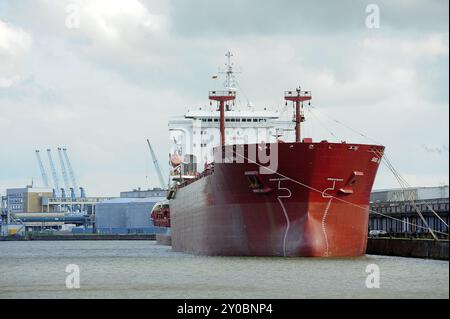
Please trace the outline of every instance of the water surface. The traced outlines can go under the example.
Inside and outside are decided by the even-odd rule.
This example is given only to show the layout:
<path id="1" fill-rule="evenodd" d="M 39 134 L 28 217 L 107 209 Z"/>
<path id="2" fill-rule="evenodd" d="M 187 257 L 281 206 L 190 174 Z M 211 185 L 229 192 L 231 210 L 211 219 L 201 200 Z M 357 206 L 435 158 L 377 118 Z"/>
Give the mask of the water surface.
<path id="1" fill-rule="evenodd" d="M 172 252 L 170 247 L 158 245 L 152 241 L 30 241 L 26 242 L 0 242 L 0 298 L 449 298 L 449 262 L 445 261 L 368 255 L 363 257 L 334 259 L 312 258 L 208 257 Z M 366 289 L 366 266 L 374 263 L 380 267 L 380 289 Z M 80 269 L 80 289 L 66 289 L 67 264 L 77 264 Z"/>

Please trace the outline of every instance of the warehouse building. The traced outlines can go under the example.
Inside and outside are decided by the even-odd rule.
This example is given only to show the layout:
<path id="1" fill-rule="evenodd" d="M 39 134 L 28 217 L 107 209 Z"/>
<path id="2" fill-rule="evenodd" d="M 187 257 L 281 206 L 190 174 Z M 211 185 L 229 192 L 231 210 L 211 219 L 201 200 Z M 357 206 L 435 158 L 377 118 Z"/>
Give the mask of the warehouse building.
<path id="1" fill-rule="evenodd" d="M 396 189 L 376 190 L 372 191 L 370 198 L 371 203 L 384 202 L 395 202 L 409 200 L 432 200 L 445 198 L 449 198 L 449 185 L 433 187 L 412 187 L 404 189 L 400 188 Z"/>
<path id="2" fill-rule="evenodd" d="M 371 195 L 371 202 L 370 206 L 371 212 L 369 216 L 369 231 L 374 232 L 380 232 L 392 236 L 421 236 L 430 237 L 429 227 L 432 229 L 437 237 L 448 238 L 449 224 L 449 186 L 441 186 L 437 187 L 419 187 L 415 188 L 382 190 L 373 191 Z"/>
<path id="3" fill-rule="evenodd" d="M 165 233 L 167 229 L 154 226 L 150 216 L 152 210 L 157 202 L 164 200 L 164 197 L 151 197 L 149 198 L 118 198 L 105 201 L 96 205 L 95 226 L 98 233 L 131 234 L 144 233 L 150 234 Z"/>

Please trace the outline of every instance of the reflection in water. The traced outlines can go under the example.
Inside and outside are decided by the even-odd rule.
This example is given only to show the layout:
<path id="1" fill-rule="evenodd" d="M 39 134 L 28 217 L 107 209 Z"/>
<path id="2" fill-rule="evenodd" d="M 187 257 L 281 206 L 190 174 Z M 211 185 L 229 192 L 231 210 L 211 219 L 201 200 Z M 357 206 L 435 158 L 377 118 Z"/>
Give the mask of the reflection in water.
<path id="1" fill-rule="evenodd" d="M 160 246 L 150 241 L 78 241 L 36 242 L 0 242 L 0 298 L 449 298 L 449 262 L 445 261 L 379 256 L 367 256 L 356 258 L 341 258 L 337 259 L 313 258 L 206 257 L 172 252 L 168 246 Z M 377 264 L 380 268 L 380 289 L 368 289 L 365 285 L 367 275 L 366 268 L 368 264 Z M 77 264 L 80 269 L 80 289 L 66 289 L 67 264 Z"/>

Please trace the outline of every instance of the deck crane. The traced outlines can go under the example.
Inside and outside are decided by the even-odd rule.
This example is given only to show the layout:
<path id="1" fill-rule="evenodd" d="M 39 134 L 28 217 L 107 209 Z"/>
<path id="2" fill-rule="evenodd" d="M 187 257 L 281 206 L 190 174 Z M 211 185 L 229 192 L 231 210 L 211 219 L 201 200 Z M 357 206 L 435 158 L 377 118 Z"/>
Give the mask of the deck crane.
<path id="1" fill-rule="evenodd" d="M 70 177 L 73 187 L 76 196 L 79 194 L 84 196 L 84 190 L 80 190 L 79 189 L 76 180 L 74 172 L 68 156 L 67 153 L 67 149 L 65 148 L 63 148 L 63 154 L 66 161 L 67 167 Z"/>
<path id="2" fill-rule="evenodd" d="M 55 189 L 55 193 L 57 196 L 61 194 L 62 195 L 61 189 L 60 189 L 58 176 L 56 170 L 51 153 L 51 149 L 47 149 L 47 153 L 51 170 L 53 181 Z"/>
<path id="3" fill-rule="evenodd" d="M 44 183 L 44 187 L 49 188 L 49 183 L 47 174 L 43 165 L 43 163 L 41 159 L 40 152 L 41 151 L 37 150 L 35 152 L 38 163 L 42 177 L 43 183 Z"/>
<path id="4" fill-rule="evenodd" d="M 64 182 L 66 189 L 66 191 L 71 191 L 71 188 L 68 177 L 62 153 L 62 150 L 59 146 L 58 150 L 58 154 L 60 162 L 61 169 Z"/>
<path id="5" fill-rule="evenodd" d="M 147 141 L 151 156 L 153 160 L 154 165 L 157 173 L 161 188 L 163 189 L 167 188 L 166 187 L 161 169 L 160 168 L 158 161 L 152 147 L 150 142 L 148 138 Z"/>

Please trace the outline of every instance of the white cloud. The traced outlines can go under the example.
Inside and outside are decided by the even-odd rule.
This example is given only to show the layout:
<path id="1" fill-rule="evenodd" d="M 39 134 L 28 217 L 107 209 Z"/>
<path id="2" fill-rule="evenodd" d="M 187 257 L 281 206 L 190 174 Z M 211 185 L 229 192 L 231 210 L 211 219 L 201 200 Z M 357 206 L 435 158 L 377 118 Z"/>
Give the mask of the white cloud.
<path id="1" fill-rule="evenodd" d="M 313 91 L 313 103 L 325 128 L 308 113 L 304 129 L 316 139 L 330 138 L 328 130 L 333 130 L 338 138 L 360 142 L 368 142 L 321 115 L 327 114 L 384 143 L 397 168 L 419 184 L 448 179 L 448 152 L 438 156 L 424 152 L 423 145 L 448 146 L 448 91 L 440 86 L 429 92 L 429 88 L 448 80 L 448 71 L 444 70 L 448 55 L 448 31 L 415 28 L 412 32 L 382 28 L 376 32 L 367 30 L 352 32 L 352 27 L 340 21 L 341 29 L 325 32 L 303 31 L 301 22 L 286 34 L 282 32 L 264 33 L 248 22 L 244 32 L 231 36 L 229 31 L 219 23 L 215 23 L 215 31 L 195 32 L 207 20 L 200 22 L 191 16 L 192 11 L 206 9 L 183 5 L 187 12 L 178 12 L 177 19 L 184 19 L 182 25 L 193 25 L 188 34 L 175 29 L 173 18 L 171 1 L 137 0 L 39 0 L 14 11 L 15 21 L 21 28 L 4 23 L 16 36 L 8 41 L 7 50 L 11 67 L 7 75 L 0 72 L 0 124 L 8 136 L 2 138 L 3 147 L 0 151 L 0 167 L 9 169 L 0 171 L 0 180 L 19 180 L 40 175 L 32 153 L 35 148 L 68 146 L 79 180 L 91 195 L 117 195 L 120 190 L 148 185 L 147 175 L 156 181 L 145 141 L 147 137 L 151 138 L 164 168 L 168 144 L 167 120 L 170 115 L 181 115 L 188 106 L 209 105 L 206 94 L 212 84 L 209 78 L 224 61 L 224 53 L 230 48 L 235 54 L 235 63 L 243 69 L 238 79 L 241 88 L 239 97 L 245 102 L 247 97 L 258 107 L 283 107 L 283 91 L 301 84 L 304 88 Z M 65 27 L 66 8 L 71 2 L 80 5 L 80 29 L 69 29 Z M 376 183 L 380 187 L 391 186 L 392 179 L 382 171 Z M 277 20 L 263 20 L 268 29 L 277 27 Z M 325 24 L 320 18 L 315 24 Z M 33 38 L 25 30 L 32 30 Z"/>
<path id="2" fill-rule="evenodd" d="M 150 13 L 146 7 L 139 0 L 130 0 L 126 1 L 118 0 L 79 0 L 74 3 L 79 4 L 81 20 L 80 31 L 86 36 L 95 41 L 119 45 L 135 41 L 139 36 L 146 35 L 151 35 L 164 31 L 167 27 L 167 21 L 163 15 Z"/>
<path id="3" fill-rule="evenodd" d="M 76 40 L 87 41 L 91 45 L 97 47 L 107 47 L 117 49 L 138 44 L 144 37 L 159 37 L 168 30 L 167 8 L 166 1 L 152 1 L 151 6 L 146 6 L 139 0 L 38 0 L 36 6 L 41 11 L 41 15 L 46 18 L 38 26 L 31 22 L 36 29 L 65 37 L 69 40 Z M 32 12 L 23 12 L 24 16 L 31 17 Z"/>
<path id="4" fill-rule="evenodd" d="M 15 76 L 8 78 L 4 77 L 0 77 L 0 88 L 10 88 L 14 86 L 15 85 L 20 82 L 21 78 L 20 76 Z"/>
<path id="5" fill-rule="evenodd" d="M 403 36 L 401 37 L 376 37 L 366 38 L 363 43 L 363 45 L 367 50 L 374 51 L 378 53 L 383 53 L 383 57 L 394 57 L 398 59 L 407 59 L 405 60 L 415 59 L 422 57 L 432 58 L 441 56 L 448 57 L 449 53 L 449 35 L 447 31 L 442 33 L 433 33 L 420 37 Z"/>
<path id="6" fill-rule="evenodd" d="M 0 20 L 0 56 L 8 58 L 20 57 L 30 49 L 32 41 L 31 36 L 26 32 L 20 28 L 14 26 L 8 23 L 4 22 Z"/>
<path id="7" fill-rule="evenodd" d="M 32 37 L 29 33 L 18 27 L 0 20 L 0 88 L 10 87 L 16 84 L 20 79 L 20 64 L 24 57 L 29 53 L 32 46 Z"/>

